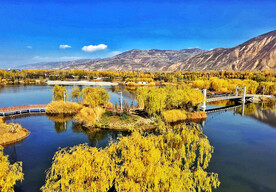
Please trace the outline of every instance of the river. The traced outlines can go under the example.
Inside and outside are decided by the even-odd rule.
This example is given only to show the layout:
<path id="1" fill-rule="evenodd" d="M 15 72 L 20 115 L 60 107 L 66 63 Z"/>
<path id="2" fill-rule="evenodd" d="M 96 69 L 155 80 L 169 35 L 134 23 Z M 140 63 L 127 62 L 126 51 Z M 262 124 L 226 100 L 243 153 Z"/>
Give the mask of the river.
<path id="1" fill-rule="evenodd" d="M 209 114 L 203 126 L 204 132 L 214 147 L 214 151 L 208 171 L 218 173 L 221 185 L 217 191 L 230 192 L 237 191 L 242 192 L 261 191 L 268 192 L 276 191 L 276 110 L 275 105 L 248 104 L 250 105 L 245 105 L 243 117 L 241 106 L 234 109 L 217 112 Z M 35 116 L 16 118 L 7 121 L 18 123 L 31 132 L 30 136 L 23 141 L 5 148 L 4 153 L 8 154 L 11 162 L 18 161 L 23 161 L 24 181 L 15 187 L 15 191 L 24 191 L 28 192 L 39 191 L 45 180 L 45 171 L 50 168 L 53 155 L 60 148 L 73 146 L 82 143 L 87 143 L 91 146 L 100 147 L 105 147 L 108 143 L 110 139 L 116 139 L 120 132 L 108 131 L 96 131 L 88 133 L 72 121 L 59 122 L 55 122 L 44 115 L 39 116 Z M 0 88 L 0 107 L 14 106 L 28 104 L 46 104 L 52 100 L 52 86 L 10 86 Z M 111 96 L 111 102 L 116 103 L 120 97 L 121 87 L 107 86 L 105 87 Z M 129 103 L 134 102 L 134 94 L 124 90 L 123 96 Z M 70 93 L 71 86 L 66 86 Z M 208 106 L 209 109 L 215 106 Z"/>

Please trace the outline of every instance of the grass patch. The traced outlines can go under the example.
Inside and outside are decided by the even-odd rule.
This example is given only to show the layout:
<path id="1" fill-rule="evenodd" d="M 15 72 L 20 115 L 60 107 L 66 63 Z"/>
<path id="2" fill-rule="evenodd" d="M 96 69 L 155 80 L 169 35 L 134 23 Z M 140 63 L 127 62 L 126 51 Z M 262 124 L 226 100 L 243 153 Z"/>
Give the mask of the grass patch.
<path id="1" fill-rule="evenodd" d="M 48 114 L 75 114 L 79 112 L 82 108 L 82 105 L 79 104 L 74 102 L 70 102 L 56 101 L 52 101 L 51 103 L 47 105 L 46 112 Z"/>

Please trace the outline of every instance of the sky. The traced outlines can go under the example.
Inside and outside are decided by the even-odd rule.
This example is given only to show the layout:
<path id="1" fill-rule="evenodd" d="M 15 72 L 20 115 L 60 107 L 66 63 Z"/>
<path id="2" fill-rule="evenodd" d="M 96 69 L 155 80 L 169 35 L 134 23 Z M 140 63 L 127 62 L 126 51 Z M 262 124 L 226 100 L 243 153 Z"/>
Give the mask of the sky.
<path id="1" fill-rule="evenodd" d="M 211 49 L 221 47 L 233 47 L 256 36 L 276 29 L 276 0 L 270 0 L 226 0 L 166 0 L 139 0 L 135 1 L 129 0 L 95 0 L 85 1 L 61 0 L 57 1 L 49 0 L 32 1 L 28 0 L 0 0 L 0 68 L 7 68 L 21 65 L 41 62 L 74 60 L 79 59 L 89 59 L 110 57 L 125 51 L 133 49 L 170 49 L 177 50 L 189 48 Z"/>

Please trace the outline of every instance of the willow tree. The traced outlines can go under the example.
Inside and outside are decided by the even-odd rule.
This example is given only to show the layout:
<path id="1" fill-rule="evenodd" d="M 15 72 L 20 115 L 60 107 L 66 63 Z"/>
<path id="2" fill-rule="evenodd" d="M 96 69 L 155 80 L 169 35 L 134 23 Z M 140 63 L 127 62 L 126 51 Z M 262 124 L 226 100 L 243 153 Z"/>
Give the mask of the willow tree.
<path id="1" fill-rule="evenodd" d="M 0 144 L 0 191 L 3 192 L 9 192 L 14 191 L 14 185 L 15 185 L 17 181 L 23 181 L 24 175 L 22 171 L 22 162 L 18 162 L 13 164 L 10 164 L 8 160 L 8 156 L 5 156 L 3 153 L 3 148 Z"/>
<path id="2" fill-rule="evenodd" d="M 66 148 L 59 151 L 55 154 L 51 169 L 47 171 L 46 183 L 41 189 L 45 191 L 108 191 L 113 187 L 117 192 L 132 191 L 150 191 L 154 192 L 165 191 L 184 192 L 204 191 L 211 192 L 213 188 L 217 188 L 220 184 L 217 173 L 211 173 L 206 171 L 213 152 L 213 148 L 200 128 L 196 127 L 188 127 L 184 125 L 173 129 L 165 127 L 159 130 L 159 134 L 148 134 L 144 135 L 135 131 L 130 135 L 125 137 L 121 136 L 118 142 L 112 143 L 107 147 L 103 149 L 99 149 L 82 144 L 71 148 Z"/>
<path id="3" fill-rule="evenodd" d="M 110 96 L 106 90 L 102 87 L 95 87 L 97 88 L 91 87 L 86 87 L 84 90 L 83 88 L 82 95 L 84 103 L 89 105 L 89 106 L 93 108 L 98 106 L 103 105 L 110 99 Z"/>
<path id="4" fill-rule="evenodd" d="M 144 105 L 145 110 L 151 115 L 156 114 L 160 114 L 163 109 L 165 108 L 166 104 L 165 105 L 166 97 L 167 92 L 163 89 L 165 88 L 151 87 L 142 87 L 144 88 L 140 88 L 137 90 L 136 99 L 138 100 L 138 104 L 139 106 L 143 106 Z"/>
<path id="5" fill-rule="evenodd" d="M 192 88 L 191 87 L 184 84 L 181 85 L 177 87 L 175 86 L 161 87 L 163 88 L 153 87 L 149 87 L 139 88 L 137 89 L 136 98 L 138 102 L 138 105 L 143 106 L 143 104 L 145 109 L 150 115 L 155 114 L 160 114 L 164 109 L 168 110 L 175 109 L 179 109 L 184 108 L 190 105 L 195 106 L 199 105 L 203 100 L 203 96 L 201 92 Z"/>
<path id="6" fill-rule="evenodd" d="M 78 87 L 76 87 L 72 89 L 71 92 L 71 99 L 74 100 L 72 99 L 77 99 L 77 102 L 81 96 L 82 92 L 81 94 L 81 89 Z"/>
<path id="7" fill-rule="evenodd" d="M 68 98 L 67 89 L 64 87 L 57 85 L 55 85 L 52 91 L 53 93 L 53 100 L 56 101 L 68 100 Z"/>

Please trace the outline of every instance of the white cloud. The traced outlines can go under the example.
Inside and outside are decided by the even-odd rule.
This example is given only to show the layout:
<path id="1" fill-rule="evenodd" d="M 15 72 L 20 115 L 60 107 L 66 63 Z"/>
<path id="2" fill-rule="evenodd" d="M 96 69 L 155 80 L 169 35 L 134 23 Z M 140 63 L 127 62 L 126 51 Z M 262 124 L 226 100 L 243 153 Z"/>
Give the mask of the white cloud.
<path id="1" fill-rule="evenodd" d="M 28 49 L 32 49 L 32 46 L 27 46 Z"/>
<path id="2" fill-rule="evenodd" d="M 59 45 L 59 48 L 62 49 L 71 48 L 71 46 L 69 45 Z"/>
<path id="3" fill-rule="evenodd" d="M 123 52 L 120 51 L 113 51 L 109 53 L 108 56 L 112 56 L 110 57 L 115 56 L 119 54 Z"/>
<path id="4" fill-rule="evenodd" d="M 82 50 L 86 52 L 93 52 L 99 50 L 105 50 L 107 47 L 108 46 L 104 44 L 100 44 L 98 45 L 91 45 L 82 47 Z"/>

